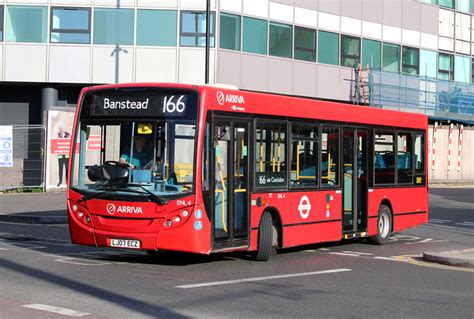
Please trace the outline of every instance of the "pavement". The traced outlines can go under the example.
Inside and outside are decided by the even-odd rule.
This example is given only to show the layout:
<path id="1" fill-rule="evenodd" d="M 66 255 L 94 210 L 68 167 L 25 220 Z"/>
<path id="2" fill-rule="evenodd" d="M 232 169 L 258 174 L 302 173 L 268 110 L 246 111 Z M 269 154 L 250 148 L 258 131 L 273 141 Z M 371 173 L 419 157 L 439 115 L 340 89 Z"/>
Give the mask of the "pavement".
<path id="1" fill-rule="evenodd" d="M 17 223 L 38 224 L 62 224 L 67 223 L 66 196 L 66 192 L 50 192 L 48 193 L 32 193 L 6 194 L 0 195 L 0 221 Z M 458 267 L 474 268 L 474 249 L 469 249 L 465 250 L 458 250 L 439 252 L 432 252 L 428 251 L 423 253 L 423 258 L 425 261 L 448 265 Z"/>
<path id="2" fill-rule="evenodd" d="M 20 223 L 39 224 L 56 224 L 67 223 L 66 196 L 66 192 L 50 192 L 48 193 L 26 193 L 4 194 L 0 194 L 0 221 Z"/>

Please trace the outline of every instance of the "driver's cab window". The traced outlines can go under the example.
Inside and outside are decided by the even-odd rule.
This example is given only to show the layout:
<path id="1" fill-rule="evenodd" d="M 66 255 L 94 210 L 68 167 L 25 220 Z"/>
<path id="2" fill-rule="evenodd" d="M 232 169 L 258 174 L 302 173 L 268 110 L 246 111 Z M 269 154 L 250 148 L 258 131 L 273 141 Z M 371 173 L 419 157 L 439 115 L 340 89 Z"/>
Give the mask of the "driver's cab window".
<path id="1" fill-rule="evenodd" d="M 106 185 L 127 186 L 140 185 L 152 191 L 163 192 L 187 192 L 192 190 L 194 175 L 194 155 L 195 125 L 187 122 L 178 123 L 171 121 L 167 122 L 161 121 L 155 122 L 123 121 L 109 124 L 82 124 L 78 133 L 76 141 L 76 151 L 72 184 L 90 189 Z M 115 175 L 119 169 L 124 176 L 110 177 L 111 170 L 107 171 L 111 166 L 117 168 L 111 169 Z"/>

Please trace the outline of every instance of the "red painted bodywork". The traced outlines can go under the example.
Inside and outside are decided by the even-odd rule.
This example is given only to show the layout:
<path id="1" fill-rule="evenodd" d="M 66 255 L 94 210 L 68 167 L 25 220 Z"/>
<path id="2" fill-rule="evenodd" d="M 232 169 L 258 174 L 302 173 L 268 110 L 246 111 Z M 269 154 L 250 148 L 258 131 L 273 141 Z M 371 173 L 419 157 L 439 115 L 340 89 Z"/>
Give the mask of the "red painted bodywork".
<path id="1" fill-rule="evenodd" d="M 113 201 L 107 200 L 93 199 L 79 205 L 79 210 L 86 214 L 81 220 L 72 210 L 72 205 L 79 202 L 81 195 L 70 189 L 68 180 L 68 208 L 69 224 L 72 242 L 77 244 L 99 246 L 109 246 L 110 238 L 137 239 L 141 241 L 142 249 L 150 250 L 163 249 L 208 254 L 212 252 L 211 223 L 206 213 L 201 192 L 202 148 L 206 115 L 209 110 L 260 115 L 269 115 L 349 123 L 353 125 L 369 125 L 395 127 L 427 131 L 427 117 L 423 115 L 350 105 L 332 102 L 276 95 L 241 91 L 202 86 L 160 83 L 133 83 L 85 88 L 80 94 L 73 133 L 77 131 L 78 116 L 83 95 L 91 90 L 110 88 L 141 87 L 179 88 L 198 91 L 200 98 L 199 104 L 195 175 L 197 193 L 182 199 L 190 201 L 192 205 L 178 206 L 176 200 L 170 200 L 168 204 L 163 206 L 148 202 L 139 203 L 114 201 L 114 205 L 124 205 L 141 207 L 144 213 L 138 217 L 128 214 L 117 213 L 112 216 L 107 212 L 106 205 Z M 283 226 L 282 239 L 283 248 L 320 242 L 335 241 L 342 239 L 342 226 L 341 215 L 343 202 L 342 193 L 340 189 L 322 189 L 307 191 L 290 191 L 270 193 L 251 193 L 249 250 L 257 250 L 258 227 L 260 218 L 265 209 L 270 209 L 278 215 Z M 368 235 L 375 235 L 377 231 L 377 216 L 380 205 L 385 201 L 391 207 L 393 214 L 393 231 L 398 231 L 428 222 L 428 209 L 427 186 L 411 186 L 413 187 L 370 188 L 368 196 Z M 189 217 L 175 227 L 167 228 L 163 223 L 185 209 L 189 211 Z M 311 210 L 308 216 L 303 219 L 298 208 L 301 199 L 306 194 L 311 204 Z M 202 229 L 198 231 L 194 229 L 195 218 L 194 213 L 198 209 L 202 210 Z M 219 95 L 226 97 L 231 96 L 229 101 L 219 99 Z M 328 194 L 331 198 L 328 210 L 326 200 Z M 238 99 L 232 99 L 232 96 L 243 97 L 244 103 Z M 84 220 L 88 214 L 92 218 L 89 223 Z M 261 198 L 261 206 L 255 204 L 257 198 Z M 74 149 L 70 149 L 72 158 Z"/>

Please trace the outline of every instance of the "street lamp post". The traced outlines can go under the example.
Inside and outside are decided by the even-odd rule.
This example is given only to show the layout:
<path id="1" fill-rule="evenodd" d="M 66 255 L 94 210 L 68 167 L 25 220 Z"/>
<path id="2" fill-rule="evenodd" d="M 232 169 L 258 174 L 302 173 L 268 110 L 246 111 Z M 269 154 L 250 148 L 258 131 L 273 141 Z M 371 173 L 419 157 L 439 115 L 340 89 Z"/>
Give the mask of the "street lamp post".
<path id="1" fill-rule="evenodd" d="M 206 0 L 206 37 L 205 58 L 205 84 L 209 84 L 209 65 L 210 45 L 210 17 L 211 19 L 210 10 L 210 0 Z"/>

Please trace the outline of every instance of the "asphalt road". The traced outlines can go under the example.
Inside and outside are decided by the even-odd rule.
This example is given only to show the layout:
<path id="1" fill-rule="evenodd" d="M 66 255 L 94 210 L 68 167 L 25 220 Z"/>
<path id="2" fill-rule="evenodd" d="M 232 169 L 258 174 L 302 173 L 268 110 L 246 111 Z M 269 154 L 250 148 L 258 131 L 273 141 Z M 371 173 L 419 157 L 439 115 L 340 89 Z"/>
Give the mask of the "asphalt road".
<path id="1" fill-rule="evenodd" d="M 358 318 L 362 317 L 405 318 L 472 318 L 474 314 L 474 271 L 422 262 L 418 257 L 424 251 L 439 251 L 474 248 L 474 189 L 432 189 L 430 193 L 430 223 L 395 235 L 387 245 L 379 246 L 353 241 L 308 246 L 272 256 L 269 262 L 256 262 L 241 253 L 207 256 L 173 253 L 160 253 L 153 257 L 137 251 L 105 249 L 70 245 L 67 225 L 37 225 L 0 223 L 0 318 L 66 318 L 73 315 L 91 318 L 194 317 L 283 317 Z"/>

